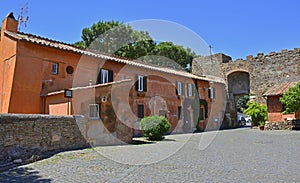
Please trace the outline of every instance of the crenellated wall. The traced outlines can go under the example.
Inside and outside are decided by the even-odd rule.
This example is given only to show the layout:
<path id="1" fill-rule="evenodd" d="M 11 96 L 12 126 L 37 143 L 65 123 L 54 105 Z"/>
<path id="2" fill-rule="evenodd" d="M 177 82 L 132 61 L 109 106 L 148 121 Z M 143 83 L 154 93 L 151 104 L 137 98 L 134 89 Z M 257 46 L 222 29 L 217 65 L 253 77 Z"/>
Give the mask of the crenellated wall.
<path id="1" fill-rule="evenodd" d="M 200 75 L 210 75 L 222 78 L 226 81 L 227 87 L 228 105 L 229 110 L 226 112 L 230 112 L 233 120 L 237 118 L 233 116 L 234 110 L 233 112 L 234 94 L 236 93 L 232 93 L 228 89 L 232 83 L 228 83 L 228 76 L 233 76 L 230 74 L 234 74 L 237 80 L 232 84 L 238 85 L 239 78 L 244 78 L 243 74 L 249 73 L 250 86 L 245 85 L 241 82 L 240 86 L 234 86 L 237 87 L 241 87 L 242 90 L 247 88 L 242 88 L 243 87 L 250 87 L 250 95 L 255 96 L 255 100 L 260 103 L 265 103 L 266 101 L 263 97 L 263 95 L 268 89 L 276 84 L 289 82 L 296 81 L 300 81 L 300 48 L 296 48 L 292 50 L 288 50 L 284 49 L 279 52 L 272 52 L 268 54 L 259 53 L 255 56 L 250 55 L 245 58 L 247 59 L 239 59 L 232 61 L 231 57 L 225 55 L 221 53 L 205 57 L 198 57 L 193 60 L 193 74 Z"/>

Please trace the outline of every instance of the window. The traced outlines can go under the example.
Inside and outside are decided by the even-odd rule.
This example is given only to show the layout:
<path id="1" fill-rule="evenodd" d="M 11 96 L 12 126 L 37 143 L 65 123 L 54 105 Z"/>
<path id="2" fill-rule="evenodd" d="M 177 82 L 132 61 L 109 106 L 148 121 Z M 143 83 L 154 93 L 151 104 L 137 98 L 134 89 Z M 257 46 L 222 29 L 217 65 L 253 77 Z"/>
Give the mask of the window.
<path id="1" fill-rule="evenodd" d="M 58 75 L 58 64 L 54 63 L 53 62 L 52 67 L 51 73 L 55 75 Z"/>
<path id="2" fill-rule="evenodd" d="M 67 66 L 66 70 L 67 74 L 73 74 L 74 70 L 75 69 L 71 66 Z"/>
<path id="3" fill-rule="evenodd" d="M 108 70 L 106 70 L 102 69 L 101 74 L 101 83 L 108 83 Z"/>
<path id="4" fill-rule="evenodd" d="M 159 116 L 162 116 L 167 117 L 167 111 L 165 110 L 159 110 Z"/>
<path id="5" fill-rule="evenodd" d="M 176 94 L 180 96 L 182 95 L 182 83 L 180 82 L 176 82 Z"/>
<path id="6" fill-rule="evenodd" d="M 110 82 L 114 81 L 113 80 L 113 71 L 104 69 L 100 69 L 100 71 L 98 75 L 97 82 L 97 84 L 102 84 Z"/>
<path id="7" fill-rule="evenodd" d="M 138 75 L 136 85 L 136 90 L 139 92 L 143 92 L 147 91 L 147 77 Z"/>
<path id="8" fill-rule="evenodd" d="M 188 96 L 193 96 L 194 94 L 194 90 L 193 92 L 194 88 L 193 85 L 189 83 L 188 86 Z"/>
<path id="9" fill-rule="evenodd" d="M 99 104 L 89 104 L 89 119 L 93 120 L 98 119 L 100 119 L 100 115 L 99 114 L 100 108 Z"/>
<path id="10" fill-rule="evenodd" d="M 178 106 L 178 120 L 182 119 L 182 106 Z"/>
<path id="11" fill-rule="evenodd" d="M 210 99 L 214 99 L 215 97 L 215 89 L 211 87 L 208 89 L 208 94 Z"/>
<path id="12" fill-rule="evenodd" d="M 143 118 L 144 116 L 144 105 L 142 104 L 138 104 L 138 118 Z"/>
<path id="13" fill-rule="evenodd" d="M 200 112 L 199 110 L 200 114 L 199 112 L 199 118 L 200 120 L 204 120 L 205 119 L 204 114 L 204 108 L 200 108 Z"/>
<path id="14" fill-rule="evenodd" d="M 185 84 L 181 82 L 176 82 L 176 95 L 180 96 L 184 96 L 185 90 L 185 86 L 184 88 Z"/>

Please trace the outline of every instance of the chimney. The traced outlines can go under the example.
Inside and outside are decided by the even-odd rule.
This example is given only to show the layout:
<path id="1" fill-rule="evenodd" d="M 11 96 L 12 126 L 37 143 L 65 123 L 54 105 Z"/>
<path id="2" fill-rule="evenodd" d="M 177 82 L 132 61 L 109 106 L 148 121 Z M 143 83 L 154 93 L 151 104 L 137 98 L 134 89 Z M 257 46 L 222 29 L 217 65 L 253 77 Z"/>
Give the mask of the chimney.
<path id="1" fill-rule="evenodd" d="M 18 22 L 15 18 L 12 12 L 8 14 L 2 22 L 2 31 L 7 30 L 13 32 L 17 32 L 18 30 Z"/>

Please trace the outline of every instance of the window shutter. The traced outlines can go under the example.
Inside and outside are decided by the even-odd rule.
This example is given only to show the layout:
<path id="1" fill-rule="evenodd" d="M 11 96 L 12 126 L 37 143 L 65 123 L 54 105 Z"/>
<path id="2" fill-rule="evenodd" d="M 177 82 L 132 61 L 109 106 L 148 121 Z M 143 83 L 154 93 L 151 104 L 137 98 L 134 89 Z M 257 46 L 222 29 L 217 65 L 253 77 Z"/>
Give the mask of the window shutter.
<path id="1" fill-rule="evenodd" d="M 102 84 L 102 69 L 100 69 L 98 75 L 97 80 L 97 84 Z"/>
<path id="2" fill-rule="evenodd" d="M 138 79 L 139 79 L 137 74 L 136 76 L 135 89 L 137 92 L 138 90 Z"/>
<path id="3" fill-rule="evenodd" d="M 182 96 L 185 96 L 185 83 L 181 83 L 182 91 Z"/>
<path id="4" fill-rule="evenodd" d="M 109 70 L 108 71 L 108 82 L 113 82 L 113 71 Z"/>
<path id="5" fill-rule="evenodd" d="M 147 77 L 145 75 L 143 78 L 143 91 L 147 91 Z"/>
<path id="6" fill-rule="evenodd" d="M 178 94 L 178 82 L 176 80 L 175 92 L 177 96 Z"/>

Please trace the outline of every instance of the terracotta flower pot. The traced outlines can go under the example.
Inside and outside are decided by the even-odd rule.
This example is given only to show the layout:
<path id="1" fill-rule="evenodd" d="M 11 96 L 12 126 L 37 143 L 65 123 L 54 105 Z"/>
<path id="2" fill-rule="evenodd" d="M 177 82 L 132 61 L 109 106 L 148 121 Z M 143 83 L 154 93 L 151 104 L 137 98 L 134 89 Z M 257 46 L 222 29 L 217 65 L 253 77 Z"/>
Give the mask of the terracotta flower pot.
<path id="1" fill-rule="evenodd" d="M 259 126 L 260 131 L 261 130 L 264 130 L 264 126 Z"/>

